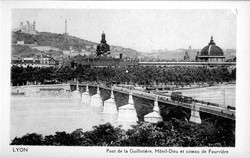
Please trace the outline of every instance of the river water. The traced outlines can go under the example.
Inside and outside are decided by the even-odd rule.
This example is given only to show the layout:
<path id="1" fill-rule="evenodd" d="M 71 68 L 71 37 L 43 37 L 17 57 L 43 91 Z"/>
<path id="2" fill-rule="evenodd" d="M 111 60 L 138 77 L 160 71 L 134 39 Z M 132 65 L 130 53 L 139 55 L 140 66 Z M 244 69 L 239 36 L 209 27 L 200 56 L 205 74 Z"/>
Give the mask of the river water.
<path id="1" fill-rule="evenodd" d="M 11 127 L 10 125 L 11 131 L 10 136 L 12 140 L 16 136 L 20 137 L 28 133 L 33 133 L 33 132 L 45 135 L 53 134 L 57 131 L 61 131 L 72 132 L 77 129 L 81 128 L 85 131 L 91 130 L 93 125 L 103 124 L 110 121 L 112 125 L 117 125 L 117 115 L 102 114 L 102 107 L 95 108 L 91 107 L 87 104 L 82 103 L 80 100 L 76 100 L 71 98 L 41 98 L 19 97 L 12 97 L 11 102 Z"/>
<path id="2" fill-rule="evenodd" d="M 70 133 L 79 128 L 81 128 L 85 131 L 91 130 L 93 125 L 103 124 L 109 122 L 115 126 L 122 124 L 117 121 L 117 115 L 105 114 L 101 113 L 103 109 L 102 107 L 96 108 L 90 107 L 89 104 L 83 103 L 79 100 L 73 99 L 71 95 L 64 95 L 68 93 L 64 92 L 63 97 L 53 96 L 21 96 L 11 96 L 10 115 L 10 137 L 11 141 L 15 137 L 20 137 L 28 133 L 36 133 L 44 135 L 42 136 L 53 134 L 58 131 L 65 131 Z M 218 86 L 206 88 L 200 88 L 195 90 L 195 97 L 198 99 L 206 100 L 210 102 L 223 103 L 223 95 L 221 95 L 222 90 L 226 89 L 226 104 L 235 106 L 235 85 L 226 85 L 224 86 Z M 184 95 L 194 96 L 194 90 L 183 90 Z"/>
<path id="3" fill-rule="evenodd" d="M 192 97 L 198 100 L 203 100 L 207 102 L 216 103 L 222 106 L 223 108 L 224 104 L 226 107 L 227 105 L 234 106 L 235 108 L 236 92 L 236 85 L 234 84 L 226 84 L 228 85 L 223 85 L 213 86 L 209 87 L 192 89 L 182 90 L 183 95 Z"/>

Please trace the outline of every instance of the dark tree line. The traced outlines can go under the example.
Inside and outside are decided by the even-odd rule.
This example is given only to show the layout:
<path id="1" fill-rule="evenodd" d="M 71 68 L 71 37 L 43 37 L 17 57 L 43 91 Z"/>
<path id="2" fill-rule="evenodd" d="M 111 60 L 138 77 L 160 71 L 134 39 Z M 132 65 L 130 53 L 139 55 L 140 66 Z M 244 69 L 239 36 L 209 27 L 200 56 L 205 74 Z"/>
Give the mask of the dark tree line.
<path id="1" fill-rule="evenodd" d="M 57 132 L 53 135 L 48 135 L 44 137 L 42 135 L 34 133 L 25 135 L 21 137 L 16 137 L 12 140 L 11 145 L 41 145 L 64 146 L 149 146 L 182 147 L 197 147 L 206 146 L 215 147 L 213 146 L 234 147 L 235 145 L 235 137 L 234 133 L 230 132 L 231 129 L 227 128 L 222 124 L 218 127 L 211 123 L 206 122 L 201 124 L 196 124 L 172 118 L 171 120 L 165 122 L 151 123 L 140 123 L 137 125 L 135 125 L 130 129 L 126 131 L 119 127 L 115 127 L 108 123 L 102 125 L 96 126 L 90 131 L 83 132 L 82 129 L 77 129 L 71 133 L 61 132 Z"/>
<path id="2" fill-rule="evenodd" d="M 109 83 L 114 82 L 138 84 L 142 84 L 146 85 L 154 83 L 158 84 L 161 83 L 173 84 L 177 85 L 197 83 L 213 83 L 236 81 L 236 69 L 230 71 L 224 67 L 209 68 L 205 67 L 187 67 L 183 66 L 163 67 L 156 67 L 152 66 L 148 67 L 85 67 L 80 65 L 73 69 L 70 67 L 60 67 L 62 68 L 46 67 L 42 68 L 36 67 L 26 67 L 28 68 L 13 66 L 11 68 L 11 81 L 13 85 L 22 85 L 28 82 L 45 84 L 46 82 L 53 83 L 61 83 L 70 81 L 77 78 L 81 82 L 85 81 L 98 82 L 102 82 Z"/>

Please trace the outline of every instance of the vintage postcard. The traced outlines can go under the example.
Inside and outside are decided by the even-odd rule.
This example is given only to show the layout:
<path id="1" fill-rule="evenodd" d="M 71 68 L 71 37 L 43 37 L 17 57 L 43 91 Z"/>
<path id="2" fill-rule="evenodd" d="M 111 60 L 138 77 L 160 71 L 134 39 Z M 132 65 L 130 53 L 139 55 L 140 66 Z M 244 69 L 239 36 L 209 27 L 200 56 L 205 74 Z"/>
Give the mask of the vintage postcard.
<path id="1" fill-rule="evenodd" d="M 246 99 L 248 95 L 245 89 L 249 86 L 247 79 L 247 59 L 250 55 L 243 53 L 249 50 L 249 45 L 245 45 L 250 38 L 245 36 L 250 32 L 243 26 L 249 26 L 249 20 L 245 21 L 249 15 L 249 3 L 217 2 L 103 2 L 3 2 L 2 21 L 1 56 L 2 62 L 1 69 L 4 75 L 1 79 L 3 87 L 1 94 L 2 138 L 3 157 L 19 156 L 24 157 L 134 157 L 185 157 L 209 156 L 222 157 L 249 156 L 248 147 L 247 129 L 248 109 Z"/>

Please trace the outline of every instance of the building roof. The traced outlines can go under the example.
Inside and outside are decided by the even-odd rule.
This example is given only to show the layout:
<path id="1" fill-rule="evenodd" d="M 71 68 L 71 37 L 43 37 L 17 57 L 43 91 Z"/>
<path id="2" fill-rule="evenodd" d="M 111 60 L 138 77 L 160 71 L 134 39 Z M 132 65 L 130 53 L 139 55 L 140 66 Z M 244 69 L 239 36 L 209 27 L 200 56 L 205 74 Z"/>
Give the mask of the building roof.
<path id="1" fill-rule="evenodd" d="M 213 36 L 211 36 L 211 39 L 207 46 L 206 46 L 202 49 L 200 55 L 198 56 L 224 56 L 223 50 L 219 47 L 217 46 L 216 45 L 213 39 Z"/>
<path id="2" fill-rule="evenodd" d="M 19 60 L 12 60 L 11 63 L 14 64 L 40 64 L 40 60 L 36 60 L 38 59 L 34 60 L 23 60 L 25 61 Z"/>

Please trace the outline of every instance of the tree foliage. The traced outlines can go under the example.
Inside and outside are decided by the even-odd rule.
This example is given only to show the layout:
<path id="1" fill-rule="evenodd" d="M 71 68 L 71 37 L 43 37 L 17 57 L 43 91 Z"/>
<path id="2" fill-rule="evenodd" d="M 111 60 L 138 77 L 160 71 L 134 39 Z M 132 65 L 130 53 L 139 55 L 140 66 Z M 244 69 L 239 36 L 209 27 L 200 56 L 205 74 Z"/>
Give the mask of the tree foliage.
<path id="1" fill-rule="evenodd" d="M 225 129 L 223 124 L 218 124 L 216 125 L 210 122 L 205 122 L 201 124 L 196 124 L 185 121 L 178 120 L 174 118 L 168 121 L 155 123 L 142 122 L 137 125 L 132 126 L 132 129 L 124 130 L 119 126 L 115 127 L 108 123 L 97 126 L 94 126 L 92 130 L 90 131 L 83 132 L 82 129 L 77 129 L 71 133 L 61 132 L 56 132 L 55 135 L 50 135 L 43 137 L 40 135 L 35 133 L 24 135 L 23 137 L 19 138 L 16 137 L 12 140 L 11 145 L 42 145 L 65 146 L 150 146 L 155 147 L 159 146 L 172 147 L 186 147 L 217 146 L 235 146 L 235 137 L 234 133 L 229 131 L 234 131 L 233 127 Z M 220 120 L 226 124 L 232 124 L 229 122 L 225 123 L 226 120 Z"/>
<path id="2" fill-rule="evenodd" d="M 46 68 L 30 67 L 25 68 L 23 67 L 12 66 L 11 71 L 11 77 L 13 85 L 19 84 L 20 85 L 26 83 L 26 81 L 32 82 L 36 81 L 43 84 L 47 81 L 67 82 L 73 79 L 78 78 L 79 81 L 83 81 L 102 82 L 107 83 L 111 82 L 128 83 L 134 83 L 147 85 L 155 83 L 157 84 L 162 83 L 172 83 L 176 85 L 180 85 L 196 83 L 201 83 L 228 82 L 236 80 L 236 71 L 235 69 L 230 72 L 227 68 L 219 67 L 211 69 L 204 67 L 186 67 L 182 66 L 166 67 L 126 67 L 86 67 L 79 65 L 74 70 L 70 67 L 64 67 L 56 68 L 50 67 Z"/>

